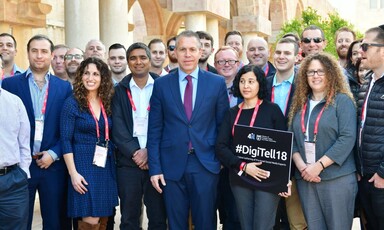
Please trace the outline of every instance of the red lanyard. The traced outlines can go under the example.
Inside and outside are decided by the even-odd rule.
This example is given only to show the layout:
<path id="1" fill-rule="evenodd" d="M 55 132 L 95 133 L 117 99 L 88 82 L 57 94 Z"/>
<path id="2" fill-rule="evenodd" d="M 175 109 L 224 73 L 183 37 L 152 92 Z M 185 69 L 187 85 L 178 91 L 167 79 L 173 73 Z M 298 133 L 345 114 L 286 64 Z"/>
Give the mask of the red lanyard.
<path id="1" fill-rule="evenodd" d="M 47 102 L 49 89 L 49 82 L 46 90 L 44 99 L 42 109 L 41 111 L 42 115 L 45 115 Z"/>
<path id="2" fill-rule="evenodd" d="M 128 98 L 132 107 L 133 111 L 136 111 L 136 107 L 133 100 L 132 96 L 129 90 L 128 89 L 126 90 Z M 148 111 L 150 111 L 150 105 L 148 105 L 147 110 Z"/>
<path id="3" fill-rule="evenodd" d="M 307 102 L 306 102 L 303 107 L 303 109 L 301 115 L 301 125 L 302 131 L 305 137 L 306 135 L 305 118 L 305 114 L 307 106 Z M 316 142 L 316 138 L 318 131 L 318 129 L 319 121 L 326 106 L 324 105 L 322 109 L 318 115 L 315 122 L 314 131 L 314 142 Z"/>
<path id="4" fill-rule="evenodd" d="M 2 76 L 2 80 L 6 79 L 5 78 L 5 72 L 3 72 Z M 13 69 L 10 76 L 14 76 L 14 71 Z"/>
<path id="5" fill-rule="evenodd" d="M 268 62 L 266 68 L 264 72 L 265 72 L 265 77 L 269 76 L 268 75 L 269 69 L 269 67 Z"/>
<path id="6" fill-rule="evenodd" d="M 286 113 L 288 107 L 288 103 L 292 87 L 292 84 L 290 84 L 290 88 L 286 97 L 285 106 L 285 107 L 283 112 L 285 117 Z M 274 93 L 275 87 L 273 85 L 272 90 L 271 100 L 273 103 L 275 98 Z"/>
<path id="7" fill-rule="evenodd" d="M 262 100 L 258 100 L 256 103 L 253 113 L 250 123 L 249 127 L 253 127 L 256 117 L 258 112 L 259 106 L 262 102 Z M 240 106 L 239 110 L 235 119 L 232 129 L 232 134 L 234 137 L 234 128 L 236 124 L 237 126 L 238 121 L 244 105 L 244 101 Z"/>
<path id="8" fill-rule="evenodd" d="M 105 123 L 105 140 L 108 141 L 109 141 L 109 125 L 107 116 L 103 105 L 101 100 L 100 99 L 100 104 L 103 117 L 104 117 Z M 92 115 L 95 121 L 96 125 L 97 138 L 99 142 L 100 137 L 100 133 L 99 128 L 98 121 L 92 108 L 91 104 L 88 101 L 88 105 Z"/>

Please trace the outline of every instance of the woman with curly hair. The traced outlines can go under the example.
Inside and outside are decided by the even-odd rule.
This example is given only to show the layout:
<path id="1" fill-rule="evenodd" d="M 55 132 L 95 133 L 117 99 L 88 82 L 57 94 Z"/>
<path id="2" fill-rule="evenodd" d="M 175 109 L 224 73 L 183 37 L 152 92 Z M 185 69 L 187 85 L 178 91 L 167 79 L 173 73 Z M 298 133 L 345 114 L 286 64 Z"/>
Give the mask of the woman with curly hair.
<path id="1" fill-rule="evenodd" d="M 357 191 L 356 169 L 352 149 L 354 145 L 356 136 L 356 110 L 353 97 L 345 81 L 338 63 L 333 57 L 324 53 L 307 56 L 302 63 L 296 81 L 296 89 L 289 115 L 290 129 L 294 132 L 293 159 L 297 167 L 295 174 L 298 190 L 304 213 L 309 229 L 351 229 L 353 219 L 355 198 Z"/>
<path id="2" fill-rule="evenodd" d="M 112 152 L 113 146 L 110 141 L 110 131 L 112 127 L 111 118 L 111 100 L 113 93 L 113 85 L 110 72 L 107 65 L 101 59 L 90 57 L 82 62 L 77 71 L 73 86 L 74 94 L 65 101 L 61 116 L 61 139 L 64 158 L 70 177 L 70 181 L 68 191 L 68 217 L 82 217 L 78 224 L 78 229 L 106 229 L 107 217 L 112 215 L 113 208 L 118 205 L 117 186 L 115 178 L 115 166 Z"/>

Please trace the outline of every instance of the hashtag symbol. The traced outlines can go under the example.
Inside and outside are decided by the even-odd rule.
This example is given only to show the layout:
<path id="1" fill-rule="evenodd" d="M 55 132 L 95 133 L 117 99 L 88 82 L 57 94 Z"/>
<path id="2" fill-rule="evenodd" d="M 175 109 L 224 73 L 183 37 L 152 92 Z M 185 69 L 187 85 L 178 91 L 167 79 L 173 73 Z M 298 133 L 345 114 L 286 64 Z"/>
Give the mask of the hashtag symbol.
<path id="1" fill-rule="evenodd" d="M 241 153 L 243 148 L 243 146 L 239 144 L 236 146 L 236 153 Z"/>

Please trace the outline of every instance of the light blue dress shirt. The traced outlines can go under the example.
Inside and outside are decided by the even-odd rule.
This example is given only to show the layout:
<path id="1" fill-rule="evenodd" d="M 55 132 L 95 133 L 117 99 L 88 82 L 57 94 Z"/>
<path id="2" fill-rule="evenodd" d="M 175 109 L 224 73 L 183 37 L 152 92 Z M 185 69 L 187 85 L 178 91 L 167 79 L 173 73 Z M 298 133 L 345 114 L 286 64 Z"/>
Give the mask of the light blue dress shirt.
<path id="1" fill-rule="evenodd" d="M 198 78 L 199 68 L 198 66 L 191 74 L 187 74 L 180 69 L 180 68 L 178 69 L 179 77 L 179 82 L 181 98 L 183 103 L 184 103 L 184 94 L 186 86 L 188 82 L 186 78 L 184 78 L 188 75 L 191 75 L 192 77 L 193 90 L 192 101 L 192 109 L 194 108 L 196 96 L 198 82 Z"/>
<path id="2" fill-rule="evenodd" d="M 291 88 L 294 78 L 294 73 L 292 73 L 291 77 L 287 80 L 282 81 L 281 83 L 277 83 L 276 73 L 273 79 L 273 83 L 272 86 L 274 89 L 274 103 L 278 104 L 278 105 L 285 116 L 286 115 L 287 105 Z"/>
<path id="3" fill-rule="evenodd" d="M 48 71 L 45 77 L 46 82 L 45 84 L 41 90 L 40 89 L 36 83 L 34 79 L 32 71 L 29 68 L 26 72 L 26 76 L 28 79 L 29 86 L 31 97 L 33 107 L 34 111 L 35 120 L 40 120 L 44 121 L 44 116 L 42 113 L 42 109 L 44 102 L 45 97 L 49 84 L 49 80 L 51 76 L 51 75 Z M 40 152 L 41 142 L 42 141 L 34 141 L 33 149 L 33 153 L 35 153 Z M 48 152 L 53 159 L 53 160 L 57 160 L 58 158 L 57 154 L 53 151 L 52 150 L 48 150 Z M 46 128 L 45 126 L 44 129 Z"/>

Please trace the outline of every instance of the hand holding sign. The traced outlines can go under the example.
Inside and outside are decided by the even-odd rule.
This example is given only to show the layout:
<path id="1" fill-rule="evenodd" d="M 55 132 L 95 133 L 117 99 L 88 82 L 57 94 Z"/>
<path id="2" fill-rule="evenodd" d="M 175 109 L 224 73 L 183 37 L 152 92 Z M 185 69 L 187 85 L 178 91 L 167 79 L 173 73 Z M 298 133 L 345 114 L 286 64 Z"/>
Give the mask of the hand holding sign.
<path id="1" fill-rule="evenodd" d="M 251 163 L 248 163 L 245 167 L 245 172 L 249 175 L 253 177 L 257 180 L 261 182 L 261 179 L 267 179 L 270 175 L 270 171 L 267 171 L 262 169 L 257 166 L 259 166 L 263 163 L 261 162 L 255 162 Z"/>

